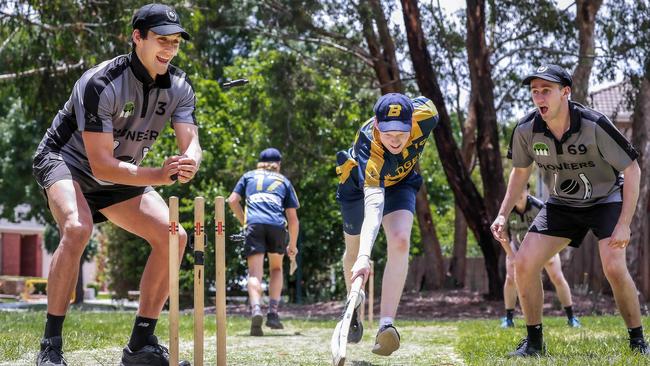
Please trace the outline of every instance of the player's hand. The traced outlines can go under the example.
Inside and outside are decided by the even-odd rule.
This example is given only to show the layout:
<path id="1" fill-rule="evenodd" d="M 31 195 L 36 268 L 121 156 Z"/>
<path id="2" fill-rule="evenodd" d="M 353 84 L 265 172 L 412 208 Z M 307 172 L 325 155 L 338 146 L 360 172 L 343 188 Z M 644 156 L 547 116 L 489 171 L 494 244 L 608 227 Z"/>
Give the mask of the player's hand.
<path id="1" fill-rule="evenodd" d="M 630 241 L 631 231 L 629 225 L 622 224 L 618 223 L 615 227 L 610 237 L 608 245 L 613 248 L 618 248 L 622 249 L 626 248 Z"/>
<path id="2" fill-rule="evenodd" d="M 188 157 L 185 155 L 177 157 L 179 158 L 178 163 L 179 163 L 178 168 L 178 181 L 181 183 L 186 183 L 190 181 L 195 175 L 198 170 L 198 165 L 197 161 L 193 158 Z"/>
<path id="3" fill-rule="evenodd" d="M 286 249 L 287 255 L 291 258 L 295 258 L 298 253 L 298 251 L 297 246 L 288 245 L 287 250 Z"/>
<path id="4" fill-rule="evenodd" d="M 358 257 L 351 271 L 352 271 L 351 282 L 353 282 L 357 277 L 362 276 L 363 278 L 363 286 L 369 277 L 370 271 L 370 259 L 367 255 L 363 255 Z"/>
<path id="5" fill-rule="evenodd" d="M 176 181 L 175 177 L 178 173 L 179 161 L 179 156 L 174 156 L 166 158 L 161 169 L 162 175 L 162 180 L 164 185 L 168 185 L 172 184 Z"/>
<path id="6" fill-rule="evenodd" d="M 494 238 L 501 243 L 507 242 L 507 239 L 504 231 L 506 220 L 505 216 L 503 215 L 498 215 L 492 224 L 490 228 Z"/>

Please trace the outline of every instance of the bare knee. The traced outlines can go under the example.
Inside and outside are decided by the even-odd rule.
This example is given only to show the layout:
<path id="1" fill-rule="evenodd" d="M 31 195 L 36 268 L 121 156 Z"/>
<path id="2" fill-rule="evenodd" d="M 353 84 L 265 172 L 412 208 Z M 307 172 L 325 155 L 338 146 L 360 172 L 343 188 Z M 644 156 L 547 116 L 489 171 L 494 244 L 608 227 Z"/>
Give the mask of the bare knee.
<path id="1" fill-rule="evenodd" d="M 269 270 L 270 275 L 275 277 L 276 276 L 282 276 L 282 267 L 280 266 L 276 267 L 270 267 Z"/>
<path id="2" fill-rule="evenodd" d="M 527 276 L 534 272 L 538 272 L 542 269 L 535 269 L 531 268 L 531 261 L 527 258 L 517 254 L 517 258 L 514 264 L 515 272 L 517 277 Z"/>
<path id="3" fill-rule="evenodd" d="M 507 272 L 506 274 L 505 283 L 506 286 L 514 286 L 515 284 L 515 278 L 514 273 Z"/>
<path id="4" fill-rule="evenodd" d="M 390 242 L 389 246 L 392 252 L 399 255 L 407 255 L 409 251 L 410 243 L 410 233 L 398 233 L 390 238 Z"/>
<path id="5" fill-rule="evenodd" d="M 88 243 L 92 233 L 93 227 L 91 223 L 86 223 L 76 220 L 69 220 L 64 224 L 62 229 L 61 248 L 64 250 L 71 250 L 80 255 Z"/>
<path id="6" fill-rule="evenodd" d="M 629 275 L 629 273 L 626 266 L 619 262 L 611 262 L 603 264 L 603 269 L 606 276 L 609 282 L 614 286 L 626 280 Z"/>

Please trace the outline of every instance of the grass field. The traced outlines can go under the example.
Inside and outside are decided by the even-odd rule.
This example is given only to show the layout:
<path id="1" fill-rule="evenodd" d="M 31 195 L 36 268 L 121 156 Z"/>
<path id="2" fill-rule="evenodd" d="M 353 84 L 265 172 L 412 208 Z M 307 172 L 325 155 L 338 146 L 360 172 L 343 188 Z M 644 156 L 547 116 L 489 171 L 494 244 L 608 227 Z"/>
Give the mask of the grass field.
<path id="1" fill-rule="evenodd" d="M 349 346 L 349 365 L 363 366 L 376 365 L 613 365 L 650 365 L 650 358 L 633 354 L 627 349 L 626 333 L 620 316 L 582 317 L 583 329 L 571 329 L 566 326 L 564 318 L 545 318 L 545 334 L 549 356 L 539 359 L 509 361 L 504 355 L 513 349 L 525 333 L 522 320 L 518 319 L 516 329 L 500 330 L 498 320 L 432 321 L 400 321 L 397 325 L 402 337 L 402 347 L 388 359 L 370 353 L 376 329 L 368 325 L 361 344 Z M 248 336 L 249 320 L 242 317 L 228 317 L 227 357 L 229 365 L 330 365 L 329 341 L 335 321 L 285 320 L 285 330 L 271 331 L 265 328 L 265 337 L 255 338 Z M 117 365 L 121 356 L 121 349 L 128 340 L 134 313 L 118 312 L 97 313 L 73 311 L 67 316 L 64 330 L 65 356 L 70 365 Z M 0 312 L 0 365 L 33 365 L 39 340 L 43 332 L 44 316 L 43 312 Z M 181 320 L 181 357 L 192 360 L 192 315 L 182 315 Z M 206 316 L 206 366 L 215 364 L 215 316 Z M 157 333 L 163 343 L 167 345 L 167 318 L 164 314 L 157 326 Z M 644 318 L 645 329 L 650 329 L 650 319 Z"/>

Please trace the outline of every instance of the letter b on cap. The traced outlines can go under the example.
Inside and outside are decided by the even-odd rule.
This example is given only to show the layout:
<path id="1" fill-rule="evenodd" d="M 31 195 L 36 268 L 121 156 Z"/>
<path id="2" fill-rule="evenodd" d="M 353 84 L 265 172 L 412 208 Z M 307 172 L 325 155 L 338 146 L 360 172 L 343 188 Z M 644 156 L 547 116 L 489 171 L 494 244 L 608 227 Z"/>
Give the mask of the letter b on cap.
<path id="1" fill-rule="evenodd" d="M 392 104 L 389 106 L 389 110 L 387 114 L 388 117 L 396 117 L 400 116 L 402 106 L 398 104 Z"/>

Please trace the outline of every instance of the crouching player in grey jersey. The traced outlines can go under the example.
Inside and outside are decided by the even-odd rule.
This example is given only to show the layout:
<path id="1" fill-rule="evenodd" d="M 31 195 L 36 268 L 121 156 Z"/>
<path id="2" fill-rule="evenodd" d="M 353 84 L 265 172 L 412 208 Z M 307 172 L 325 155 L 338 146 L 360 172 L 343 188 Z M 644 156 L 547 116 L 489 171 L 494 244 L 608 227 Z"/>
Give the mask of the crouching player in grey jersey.
<path id="1" fill-rule="evenodd" d="M 85 72 L 75 85 L 70 98 L 58 113 L 37 149 L 33 164 L 34 176 L 46 195 L 49 207 L 59 228 L 61 239 L 53 257 L 48 278 L 47 322 L 36 365 L 66 365 L 62 350 L 62 328 L 70 297 L 76 283 L 80 257 L 90 237 L 94 223 L 109 220 L 118 226 L 147 240 L 152 249 L 141 278 L 139 307 L 130 339 L 123 351 L 122 365 L 168 365 L 168 350 L 159 344 L 154 334 L 157 319 L 168 296 L 168 209 L 166 203 L 150 186 L 189 182 L 197 172 L 202 154 L 198 138 L 198 130 L 194 116 L 195 100 L 194 92 L 185 73 L 169 63 L 177 53 L 182 39 L 189 39 L 189 34 L 181 27 L 177 13 L 166 5 L 150 4 L 142 7 L 135 14 L 132 21 L 133 52 L 104 62 Z M 140 167 L 141 162 L 170 119 L 181 155 L 168 157 L 160 168 Z M 187 238 L 186 231 L 179 227 L 179 253 L 183 253 Z"/>
<path id="2" fill-rule="evenodd" d="M 536 108 L 520 120 L 513 132 L 508 153 L 513 163 L 506 194 L 491 228 L 496 239 L 502 242 L 505 238 L 506 219 L 529 179 L 533 162 L 540 170 L 550 195 L 546 205 L 535 218 L 515 258 L 516 284 L 527 325 L 528 335 L 510 355 L 515 357 L 538 356 L 545 353 L 542 331 L 542 314 L 543 294 L 540 277 L 541 269 L 548 260 L 568 245 L 578 247 L 589 229 L 599 238 L 598 248 L 604 272 L 612 288 L 618 308 L 628 328 L 630 348 L 643 354 L 650 354 L 642 333 L 640 307 L 636 287 L 626 267 L 625 250 L 630 238 L 630 225 L 638 198 L 640 170 L 637 160 L 638 154 L 629 142 L 603 114 L 569 100 L 572 82 L 571 76 L 558 65 L 544 65 L 523 80 L 524 85 L 529 85 L 533 102 Z"/>

